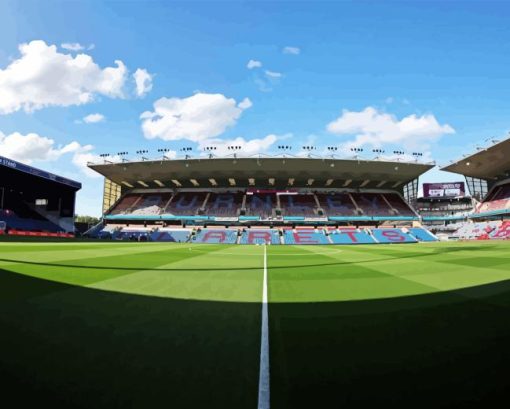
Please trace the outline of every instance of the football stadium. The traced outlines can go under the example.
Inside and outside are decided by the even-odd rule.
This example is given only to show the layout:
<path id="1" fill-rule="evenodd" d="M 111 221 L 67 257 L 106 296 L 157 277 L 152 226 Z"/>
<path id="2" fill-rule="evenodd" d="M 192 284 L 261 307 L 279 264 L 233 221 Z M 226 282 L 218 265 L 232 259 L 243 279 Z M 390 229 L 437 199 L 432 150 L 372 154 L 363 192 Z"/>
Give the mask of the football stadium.
<path id="1" fill-rule="evenodd" d="M 0 215 L 0 405 L 6 409 L 255 409 L 498 408 L 505 405 L 510 391 L 510 77 L 510 2 L 489 0 L 423 1 L 197 0 L 37 1 L 0 0 Z"/>
<path id="2" fill-rule="evenodd" d="M 225 156 L 187 153 L 174 159 L 166 157 L 115 160 L 107 156 L 88 167 L 103 176 L 102 219 L 82 237 L 75 237 L 72 220 L 79 183 L 6 158 L 0 158 L 2 240 L 0 244 L 2 354 L 0 367 L 6 396 L 14 395 L 19 405 L 32 400 L 70 407 L 157 407 L 163 402 L 172 407 L 364 407 L 384 402 L 397 406 L 454 407 L 501 402 L 508 390 L 507 368 L 509 363 L 510 251 L 510 142 L 507 138 L 443 167 L 466 181 L 419 186 L 419 177 L 436 165 L 418 160 L 326 156 L 284 154 L 244 156 L 239 151 Z"/>

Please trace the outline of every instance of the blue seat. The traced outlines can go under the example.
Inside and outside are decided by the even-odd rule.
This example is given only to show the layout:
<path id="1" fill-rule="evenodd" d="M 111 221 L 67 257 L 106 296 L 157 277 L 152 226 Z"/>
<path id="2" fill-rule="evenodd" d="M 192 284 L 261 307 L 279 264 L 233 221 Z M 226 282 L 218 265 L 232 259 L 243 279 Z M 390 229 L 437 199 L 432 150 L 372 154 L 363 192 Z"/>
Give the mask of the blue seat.
<path id="1" fill-rule="evenodd" d="M 278 230 L 274 229 L 247 229 L 242 235 L 240 240 L 240 244 L 263 244 L 268 243 L 275 244 L 280 244 L 280 238 Z"/>
<path id="2" fill-rule="evenodd" d="M 345 230 L 333 231 L 329 234 L 331 239 L 334 244 L 372 244 L 376 243 L 374 239 L 368 234 L 364 231 L 361 231 L 352 229 L 350 230 Z"/>
<path id="3" fill-rule="evenodd" d="M 126 241 L 133 240 L 145 240 L 149 241 L 150 237 L 150 232 L 146 230 L 134 231 L 136 230 L 131 230 L 127 231 L 121 231 L 116 234 L 113 235 L 114 238 L 118 240 L 122 240 Z"/>
<path id="4" fill-rule="evenodd" d="M 0 220 L 4 221 L 9 228 L 18 230 L 31 231 L 39 231 L 56 233 L 57 232 L 63 232 L 64 230 L 59 226 L 55 224 L 48 220 L 42 220 L 27 218 L 22 218 L 13 213 L 8 214 L 4 211 L 0 218 Z"/>
<path id="5" fill-rule="evenodd" d="M 223 244 L 235 244 L 237 239 L 237 230 L 219 229 L 201 229 L 201 231 L 197 233 L 193 241 L 197 243 Z"/>
<path id="6" fill-rule="evenodd" d="M 436 237 L 431 233 L 427 230 L 423 228 L 410 228 L 409 230 L 414 237 L 420 241 L 427 242 L 431 242 L 438 241 L 437 237 Z"/>
<path id="7" fill-rule="evenodd" d="M 400 229 L 394 228 L 388 228 L 384 229 L 371 229 L 372 233 L 379 243 L 415 243 L 418 241 L 410 235 L 404 232 Z"/>
<path id="8" fill-rule="evenodd" d="M 295 233 L 293 230 L 284 230 L 284 243 L 288 245 L 293 244 L 331 244 L 326 236 L 322 232 L 316 231 L 313 229 L 308 230 L 306 229 L 297 229 Z"/>
<path id="9" fill-rule="evenodd" d="M 181 230 L 172 230 L 168 231 L 157 231 L 152 233 L 150 237 L 152 241 L 175 242 L 187 242 L 189 237 L 189 231 L 185 230 L 179 231 Z"/>

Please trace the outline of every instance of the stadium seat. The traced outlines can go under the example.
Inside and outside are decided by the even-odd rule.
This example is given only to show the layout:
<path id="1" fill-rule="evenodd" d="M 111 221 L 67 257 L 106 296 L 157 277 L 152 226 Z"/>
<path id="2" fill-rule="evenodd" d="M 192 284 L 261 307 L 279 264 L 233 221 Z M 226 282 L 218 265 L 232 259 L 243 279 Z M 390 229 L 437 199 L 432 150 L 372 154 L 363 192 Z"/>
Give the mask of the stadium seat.
<path id="1" fill-rule="evenodd" d="M 354 193 L 351 195 L 354 200 L 359 208 L 360 208 L 364 215 L 371 216 L 393 216 L 396 214 L 390 206 L 384 199 L 383 194 L 373 193 Z"/>
<path id="2" fill-rule="evenodd" d="M 437 237 L 436 237 L 426 229 L 422 228 L 410 228 L 409 231 L 418 241 L 427 242 L 431 242 L 438 241 Z"/>
<path id="3" fill-rule="evenodd" d="M 280 244 L 280 237 L 278 229 L 246 229 L 242 234 L 239 244 L 266 244 L 270 243 L 274 245 Z"/>
<path id="4" fill-rule="evenodd" d="M 159 229 L 150 235 L 151 241 L 175 242 L 189 242 L 189 236 L 192 230 L 178 229 Z"/>
<path id="5" fill-rule="evenodd" d="M 312 244 L 331 244 L 327 237 L 322 230 L 308 229 L 296 229 L 292 230 L 288 229 L 284 231 L 284 243 L 288 245 L 289 244 L 301 244 L 305 245 Z"/>
<path id="6" fill-rule="evenodd" d="M 0 210 L 0 220 L 4 222 L 8 229 L 12 229 L 24 231 L 39 232 L 50 232 L 54 233 L 63 232 L 65 231 L 59 226 L 46 219 L 43 219 L 42 216 L 38 215 L 39 219 L 29 218 L 25 218 L 18 216 L 18 214 L 11 210 L 6 209 Z"/>
<path id="7" fill-rule="evenodd" d="M 196 215 L 201 208 L 207 196 L 207 192 L 178 192 L 172 199 L 172 200 L 165 209 L 162 210 L 162 214 L 171 215 Z"/>
<path id="8" fill-rule="evenodd" d="M 197 232 L 195 236 L 192 236 L 192 241 L 198 243 L 221 244 L 235 244 L 237 240 L 237 230 L 223 229 L 217 229 L 205 228 Z"/>
<path id="9" fill-rule="evenodd" d="M 502 211 L 506 212 L 510 210 L 510 182 L 496 187 L 491 190 L 483 202 L 479 204 L 476 208 L 476 213 L 480 214 L 487 213 L 498 213 Z"/>
<path id="10" fill-rule="evenodd" d="M 370 236 L 367 232 L 357 229 L 339 229 L 330 231 L 330 238 L 333 244 L 374 244 L 376 243 L 372 236 Z"/>
<path id="11" fill-rule="evenodd" d="M 490 238 L 495 239 L 510 239 L 510 221 L 505 221 L 490 234 Z"/>
<path id="12" fill-rule="evenodd" d="M 372 229 L 371 231 L 376 241 L 380 243 L 414 243 L 418 241 L 415 238 L 400 229 L 392 228 L 380 228 L 378 229 Z"/>
<path id="13" fill-rule="evenodd" d="M 463 223 L 456 232 L 455 231 L 451 236 L 466 240 L 475 239 L 488 235 L 489 239 L 493 233 L 494 233 L 501 227 L 502 223 L 501 221 L 491 221 L 487 222 L 475 222 L 477 223 L 469 222 Z"/>
<path id="14" fill-rule="evenodd" d="M 272 217 L 272 212 L 274 207 L 276 207 L 276 195 L 272 193 L 251 193 L 249 191 L 246 195 L 245 214 L 248 216 L 258 216 L 263 219 L 268 219 L 266 218 Z"/>
<path id="15" fill-rule="evenodd" d="M 173 196 L 169 193 L 164 194 L 146 194 L 134 205 L 129 209 L 129 213 L 135 215 L 156 215 L 160 214 L 167 201 Z"/>
<path id="16" fill-rule="evenodd" d="M 384 193 L 383 195 L 386 200 L 394 210 L 396 210 L 399 216 L 417 216 L 414 210 L 412 210 L 410 206 L 405 202 L 401 196 L 395 193 Z"/>
<path id="17" fill-rule="evenodd" d="M 315 200 L 315 196 L 312 194 L 296 194 L 290 195 L 279 195 L 280 206 L 282 210 L 283 215 L 288 216 L 296 216 L 313 217 L 317 215 L 317 204 Z"/>
<path id="18" fill-rule="evenodd" d="M 128 194 L 124 196 L 113 206 L 114 207 L 110 210 L 109 214 L 115 215 L 118 214 L 123 214 L 127 212 L 141 197 L 141 195 L 137 194 Z"/>
<path id="19" fill-rule="evenodd" d="M 356 208 L 353 203 L 351 199 L 347 193 L 338 193 L 336 194 L 318 194 L 316 195 L 322 208 L 328 216 L 354 216 L 356 213 Z"/>
<path id="20" fill-rule="evenodd" d="M 149 227 L 145 227 L 123 227 L 112 232 L 112 236 L 115 240 L 134 241 L 150 241 L 152 235 L 154 229 Z"/>
<path id="21" fill-rule="evenodd" d="M 245 194 L 241 192 L 235 193 L 230 193 L 211 193 L 208 199 L 207 204 L 205 210 L 205 214 L 211 216 L 230 217 L 234 217 L 238 216 L 240 208 L 241 208 L 244 195 Z"/>

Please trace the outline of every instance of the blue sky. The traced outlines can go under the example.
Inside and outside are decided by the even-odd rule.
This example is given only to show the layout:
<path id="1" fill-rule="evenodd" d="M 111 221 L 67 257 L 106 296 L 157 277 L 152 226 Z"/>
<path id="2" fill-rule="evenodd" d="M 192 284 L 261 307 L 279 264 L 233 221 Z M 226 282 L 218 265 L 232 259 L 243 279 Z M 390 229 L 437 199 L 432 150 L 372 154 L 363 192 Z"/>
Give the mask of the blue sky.
<path id="1" fill-rule="evenodd" d="M 100 214 L 102 180 L 85 171 L 84 163 L 102 153 L 131 152 L 147 148 L 155 157 L 158 147 L 177 151 L 185 145 L 199 149 L 212 143 L 222 148 L 232 141 L 241 141 L 248 153 L 275 152 L 278 143 L 292 144 L 296 149 L 309 142 L 321 148 L 335 144 L 346 157 L 352 147 L 363 147 L 368 158 L 372 149 L 419 151 L 441 164 L 474 150 L 489 137 L 503 137 L 509 130 L 510 104 L 509 93 L 510 27 L 508 20 L 510 3 L 468 2 L 362 2 L 108 2 L 0 2 L 0 147 L 0 154 L 82 181 L 84 187 L 78 197 L 77 211 L 81 214 Z M 458 176 L 432 171 L 421 178 L 421 182 L 459 180 Z M 145 75 L 138 88 L 133 74 L 137 71 Z M 102 121 L 86 123 L 85 116 L 99 114 L 90 118 Z"/>

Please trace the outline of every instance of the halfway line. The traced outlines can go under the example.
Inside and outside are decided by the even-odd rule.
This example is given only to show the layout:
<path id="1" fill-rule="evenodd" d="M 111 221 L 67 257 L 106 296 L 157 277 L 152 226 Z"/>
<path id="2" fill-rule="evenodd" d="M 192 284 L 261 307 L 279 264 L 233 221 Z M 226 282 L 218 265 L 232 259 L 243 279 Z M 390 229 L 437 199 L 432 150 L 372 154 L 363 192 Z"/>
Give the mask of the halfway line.
<path id="1" fill-rule="evenodd" d="M 260 364 L 259 379 L 258 402 L 258 409 L 269 409 L 270 405 L 269 361 L 269 344 L 268 321 L 268 306 L 267 283 L 267 260 L 266 245 L 264 245 L 264 264 L 263 262 L 264 269 L 263 286 L 262 309 L 261 338 Z"/>

